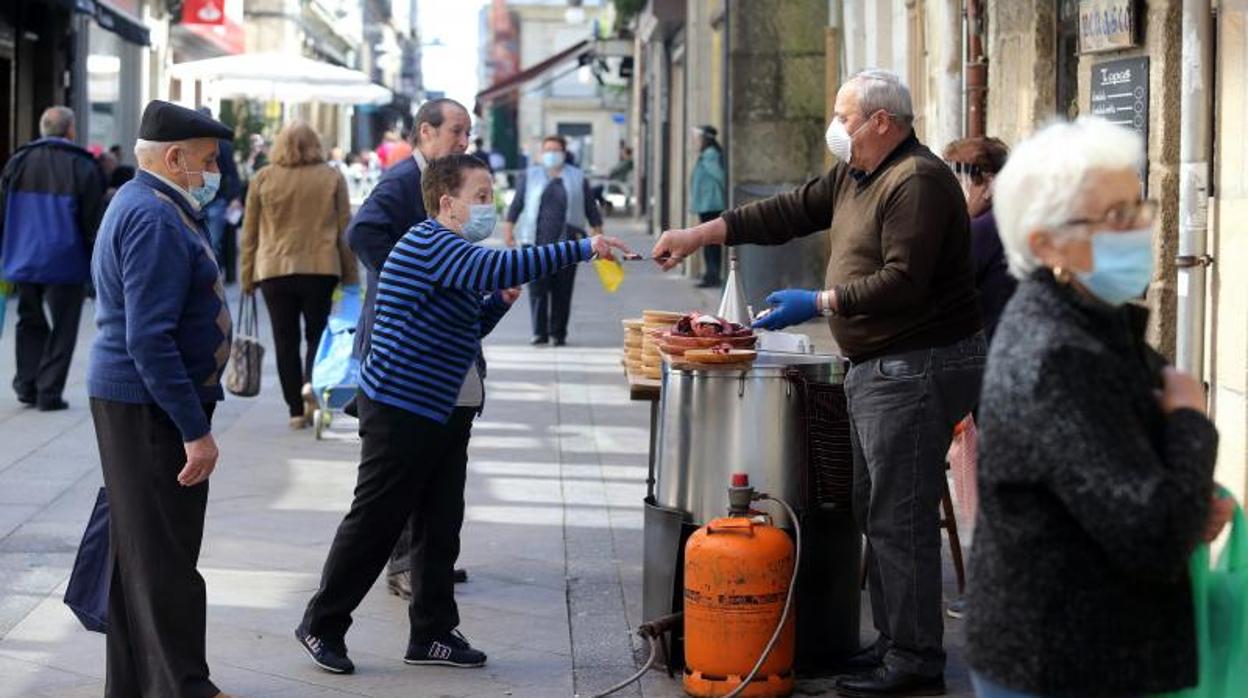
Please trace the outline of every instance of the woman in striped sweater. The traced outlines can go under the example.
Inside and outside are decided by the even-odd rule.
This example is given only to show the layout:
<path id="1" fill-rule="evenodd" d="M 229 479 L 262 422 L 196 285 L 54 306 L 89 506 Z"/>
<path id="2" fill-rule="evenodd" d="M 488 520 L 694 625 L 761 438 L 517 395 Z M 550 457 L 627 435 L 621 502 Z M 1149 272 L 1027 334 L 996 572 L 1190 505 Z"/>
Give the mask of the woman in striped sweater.
<path id="1" fill-rule="evenodd" d="M 629 251 L 618 241 L 604 236 L 517 250 L 493 250 L 474 244 L 490 237 L 496 222 L 492 181 L 485 163 L 469 155 L 452 155 L 431 162 L 421 181 L 425 208 L 438 215 L 410 229 L 388 256 L 380 274 L 370 352 L 363 363 L 359 404 L 362 453 L 353 505 L 338 529 L 323 570 L 320 588 L 310 601 L 295 636 L 320 668 L 337 673 L 353 672 L 344 639 L 352 613 L 377 578 L 412 511 L 420 511 L 419 530 L 413 530 L 412 595 L 409 608 L 410 634 L 405 662 L 471 667 L 484 665 L 487 655 L 473 648 L 457 630 L 459 619 L 453 591 L 453 565 L 459 553 L 459 536 L 463 518 L 467 452 L 472 422 L 483 406 L 484 392 L 478 364 L 482 337 L 489 333 L 518 297 L 520 285 L 597 257 L 613 259 L 613 250 Z"/>

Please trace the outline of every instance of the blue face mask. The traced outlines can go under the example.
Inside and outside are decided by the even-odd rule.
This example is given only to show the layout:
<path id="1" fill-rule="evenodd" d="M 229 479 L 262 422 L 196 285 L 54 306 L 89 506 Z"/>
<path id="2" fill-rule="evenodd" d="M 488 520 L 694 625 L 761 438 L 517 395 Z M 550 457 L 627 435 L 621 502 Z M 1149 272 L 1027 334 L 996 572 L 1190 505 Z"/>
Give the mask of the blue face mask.
<path id="1" fill-rule="evenodd" d="M 1154 268 L 1151 228 L 1117 232 L 1098 232 L 1091 235 L 1093 266 L 1092 272 L 1079 272 L 1076 277 L 1088 291 L 1104 302 L 1114 306 L 1121 305 L 1144 294 L 1152 277 Z"/>
<path id="2" fill-rule="evenodd" d="M 184 161 L 183 163 L 184 172 L 188 175 L 188 193 L 197 204 L 198 208 L 202 208 L 210 203 L 216 198 L 221 182 L 221 174 L 217 172 L 206 171 L 192 172 L 186 169 Z M 197 187 L 189 185 L 189 175 L 200 174 L 203 178 L 203 185 Z"/>
<path id="3" fill-rule="evenodd" d="M 542 155 L 542 163 L 546 169 L 553 169 L 557 168 L 565 163 L 565 158 L 564 153 L 555 151 L 545 151 Z"/>
<path id="4" fill-rule="evenodd" d="M 462 227 L 460 233 L 463 238 L 472 243 L 480 242 L 490 237 L 495 229 L 498 217 L 496 207 L 492 204 L 474 204 L 469 206 L 469 218 Z"/>

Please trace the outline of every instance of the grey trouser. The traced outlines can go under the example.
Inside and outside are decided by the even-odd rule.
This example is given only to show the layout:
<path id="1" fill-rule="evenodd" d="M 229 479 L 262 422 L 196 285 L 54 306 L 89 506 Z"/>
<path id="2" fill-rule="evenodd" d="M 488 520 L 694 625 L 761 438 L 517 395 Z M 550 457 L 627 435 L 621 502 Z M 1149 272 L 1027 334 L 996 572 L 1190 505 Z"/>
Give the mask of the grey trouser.
<path id="1" fill-rule="evenodd" d="M 849 405 L 854 463 L 853 507 L 856 519 L 872 551 L 867 572 L 873 622 L 880 636 L 876 648 L 889 668 L 935 677 L 944 670 L 941 547 L 939 525 L 939 505 L 945 473 L 945 459 L 955 426 L 977 403 L 987 346 L 981 332 L 951 345 L 886 355 L 853 364 L 844 383 Z"/>

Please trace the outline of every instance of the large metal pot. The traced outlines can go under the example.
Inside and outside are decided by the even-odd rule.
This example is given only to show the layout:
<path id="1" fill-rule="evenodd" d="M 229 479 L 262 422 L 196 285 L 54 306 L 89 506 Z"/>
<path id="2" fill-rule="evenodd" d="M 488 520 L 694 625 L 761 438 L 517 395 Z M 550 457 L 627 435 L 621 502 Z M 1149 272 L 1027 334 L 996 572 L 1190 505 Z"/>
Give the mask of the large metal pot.
<path id="1" fill-rule="evenodd" d="M 846 367 L 842 358 L 830 355 L 772 354 L 763 352 L 749 371 L 681 370 L 664 365 L 655 474 L 655 498 L 658 505 L 688 513 L 696 525 L 724 515 L 728 507 L 727 488 L 732 472 L 746 472 L 755 488 L 800 506 L 806 432 L 802 419 L 802 396 L 794 374 L 812 383 L 842 384 Z M 772 512 L 778 526 L 790 526 L 782 511 Z"/>

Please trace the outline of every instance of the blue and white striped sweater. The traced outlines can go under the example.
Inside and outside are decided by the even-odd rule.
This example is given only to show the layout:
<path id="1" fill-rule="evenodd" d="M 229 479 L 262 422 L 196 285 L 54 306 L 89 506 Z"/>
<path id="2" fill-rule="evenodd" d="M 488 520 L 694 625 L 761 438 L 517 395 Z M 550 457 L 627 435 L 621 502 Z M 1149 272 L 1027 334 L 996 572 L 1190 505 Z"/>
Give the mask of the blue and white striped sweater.
<path id="1" fill-rule="evenodd" d="M 370 349 L 361 370 L 360 387 L 371 399 L 443 423 L 450 417 L 465 376 L 480 352 L 480 340 L 493 329 L 509 308 L 497 291 L 529 282 L 592 257 L 592 243 L 588 240 L 561 242 L 545 246 L 510 250 L 496 250 L 474 245 L 430 218 L 409 230 L 391 251 L 380 273 Z"/>

